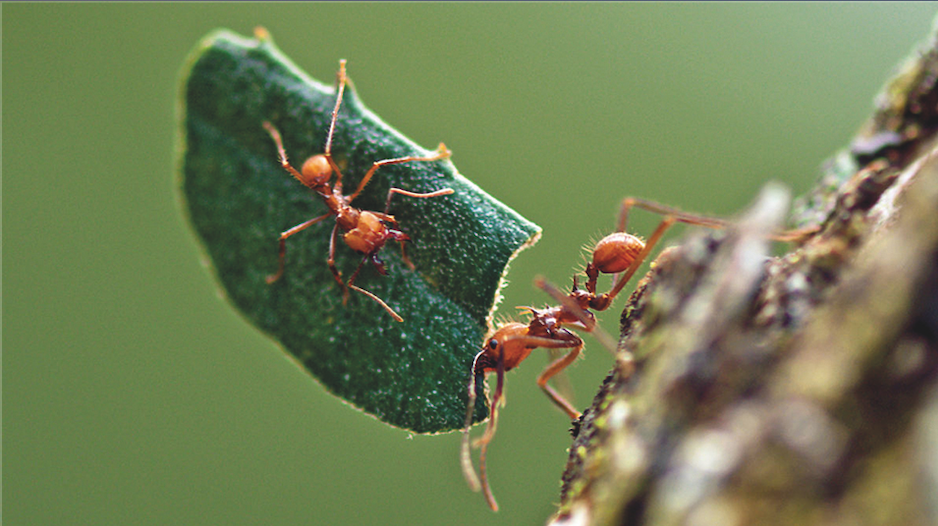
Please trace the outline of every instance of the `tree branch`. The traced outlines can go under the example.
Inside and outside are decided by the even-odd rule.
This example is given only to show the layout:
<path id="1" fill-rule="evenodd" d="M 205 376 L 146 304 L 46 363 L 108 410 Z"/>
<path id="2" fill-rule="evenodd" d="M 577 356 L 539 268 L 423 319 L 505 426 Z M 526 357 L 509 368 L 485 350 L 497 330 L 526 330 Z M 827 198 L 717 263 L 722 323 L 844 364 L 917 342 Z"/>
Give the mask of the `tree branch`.
<path id="1" fill-rule="evenodd" d="M 938 522 L 938 257 L 938 159 L 934 144 L 938 121 L 938 49 L 934 34 L 922 51 L 907 61 L 877 99 L 878 109 L 850 146 L 828 163 L 816 189 L 798 202 L 794 219 L 801 226 L 817 226 L 819 231 L 780 257 L 772 257 L 767 236 L 781 224 L 789 199 L 784 190 L 770 184 L 732 230 L 697 234 L 669 253 L 639 284 L 623 312 L 618 360 L 590 407 L 577 424 L 554 524 L 933 524 Z"/>

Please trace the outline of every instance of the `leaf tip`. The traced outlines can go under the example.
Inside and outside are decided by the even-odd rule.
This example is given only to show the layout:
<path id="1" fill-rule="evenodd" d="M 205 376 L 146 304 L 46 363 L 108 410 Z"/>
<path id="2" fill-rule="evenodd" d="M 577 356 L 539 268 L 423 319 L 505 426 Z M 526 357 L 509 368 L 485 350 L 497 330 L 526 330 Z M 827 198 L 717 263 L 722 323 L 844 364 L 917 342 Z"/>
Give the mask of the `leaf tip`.
<path id="1" fill-rule="evenodd" d="M 272 37 L 269 31 L 265 27 L 261 26 L 256 26 L 254 29 L 254 34 L 255 38 L 258 42 L 262 44 L 273 43 Z"/>

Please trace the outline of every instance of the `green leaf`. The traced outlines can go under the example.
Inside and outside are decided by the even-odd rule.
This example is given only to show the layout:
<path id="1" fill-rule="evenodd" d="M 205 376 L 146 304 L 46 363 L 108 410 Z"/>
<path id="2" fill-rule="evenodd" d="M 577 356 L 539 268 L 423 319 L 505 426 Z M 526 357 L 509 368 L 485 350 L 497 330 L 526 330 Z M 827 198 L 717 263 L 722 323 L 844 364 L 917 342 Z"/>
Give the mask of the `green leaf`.
<path id="1" fill-rule="evenodd" d="M 264 278 L 278 269 L 278 234 L 291 227 L 328 211 L 320 198 L 285 172 L 278 162 L 275 146 L 261 124 L 269 120 L 280 130 L 289 159 L 298 167 L 308 156 L 323 152 L 336 91 L 309 78 L 286 58 L 269 39 L 246 39 L 226 31 L 216 31 L 198 45 L 183 68 L 180 107 L 179 187 L 186 212 L 228 300 L 254 325 L 274 339 L 331 392 L 389 424 L 424 434 L 460 429 L 465 418 L 466 388 L 472 359 L 483 341 L 506 266 L 517 251 L 535 241 L 541 230 L 462 177 L 449 160 L 382 166 L 354 204 L 361 209 L 382 211 L 391 185 L 419 193 L 453 187 L 453 195 L 424 199 L 395 195 L 390 211 L 411 239 L 406 248 L 417 270 L 413 272 L 402 263 L 399 246 L 391 241 L 380 253 L 389 273 L 382 277 L 369 263 L 355 282 L 383 299 L 405 319 L 398 324 L 375 302 L 354 290 L 345 306 L 340 288 L 326 265 L 334 219 L 329 218 L 288 239 L 286 272 L 279 281 L 269 286 Z M 334 130 L 333 155 L 343 170 L 345 191 L 350 194 L 373 161 L 410 155 L 431 155 L 368 112 L 349 85 Z M 362 256 L 337 240 L 336 263 L 346 278 L 354 271 Z M 482 400 L 476 407 L 477 421 L 488 415 Z"/>

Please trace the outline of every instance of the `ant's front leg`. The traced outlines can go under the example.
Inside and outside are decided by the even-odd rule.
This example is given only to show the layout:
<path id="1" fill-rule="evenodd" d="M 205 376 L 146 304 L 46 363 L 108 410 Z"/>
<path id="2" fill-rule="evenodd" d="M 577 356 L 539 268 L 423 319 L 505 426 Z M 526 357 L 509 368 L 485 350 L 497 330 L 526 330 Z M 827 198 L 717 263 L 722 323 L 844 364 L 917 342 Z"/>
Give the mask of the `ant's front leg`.
<path id="1" fill-rule="evenodd" d="M 466 418 L 461 445 L 461 453 L 460 457 L 462 470 L 465 478 L 468 484 L 473 491 L 479 491 L 481 488 L 481 484 L 473 466 L 471 458 L 470 433 L 475 406 L 477 398 L 477 387 L 480 381 L 484 381 L 484 372 L 476 373 L 476 365 L 480 357 L 484 356 L 485 350 L 477 354 L 472 363 L 470 378 L 468 388 L 468 401 L 466 414 Z"/>
<path id="2" fill-rule="evenodd" d="M 479 462 L 480 462 L 479 471 L 482 490 L 487 503 L 493 511 L 498 511 L 498 505 L 490 486 L 488 479 L 486 463 L 488 445 L 495 433 L 497 425 L 499 407 L 503 402 L 505 370 L 504 355 L 502 353 L 497 361 L 496 368 L 497 379 L 495 392 L 490 403 L 490 418 L 484 435 L 478 440 L 481 442 Z"/>
<path id="3" fill-rule="evenodd" d="M 262 125 L 271 137 L 275 144 L 278 154 L 278 159 L 284 169 L 298 180 L 302 182 L 304 178 L 301 173 L 294 168 L 289 162 L 282 142 L 282 138 L 280 132 L 268 121 L 264 121 Z"/>

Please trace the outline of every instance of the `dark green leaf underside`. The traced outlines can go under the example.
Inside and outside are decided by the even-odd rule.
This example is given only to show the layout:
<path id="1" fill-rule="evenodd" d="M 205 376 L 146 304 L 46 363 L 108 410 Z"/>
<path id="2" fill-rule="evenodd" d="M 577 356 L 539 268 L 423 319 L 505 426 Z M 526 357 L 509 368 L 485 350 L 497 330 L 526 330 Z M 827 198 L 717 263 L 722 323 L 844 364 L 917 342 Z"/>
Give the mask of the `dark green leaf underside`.
<path id="1" fill-rule="evenodd" d="M 328 211 L 318 197 L 286 173 L 277 162 L 275 146 L 260 124 L 268 119 L 281 131 L 287 152 L 295 166 L 323 150 L 334 101 L 334 89 L 311 80 L 278 51 L 271 41 L 256 41 L 221 30 L 206 37 L 192 54 L 183 72 L 179 183 L 186 211 L 228 299 L 250 322 L 275 339 L 330 391 L 384 422 L 423 434 L 459 429 L 465 416 L 466 387 L 472 358 L 480 346 L 503 272 L 514 253 L 537 237 L 539 229 L 459 175 L 450 161 L 382 167 L 354 204 L 359 208 L 381 211 L 390 185 L 421 193 L 451 186 L 456 194 L 427 200 L 395 195 L 391 211 L 412 240 L 406 248 L 417 269 L 413 272 L 403 266 L 398 245 L 389 243 L 379 255 L 387 264 L 389 276 L 381 276 L 368 264 L 355 283 L 377 294 L 406 319 L 397 323 L 373 301 L 354 291 L 344 307 L 340 289 L 326 265 L 329 237 L 335 222 L 330 218 L 288 239 L 286 275 L 278 282 L 268 286 L 263 278 L 276 270 L 279 232 Z M 343 169 L 345 190 L 349 194 L 374 161 L 408 155 L 429 155 L 365 109 L 352 89 L 347 89 L 336 127 L 332 153 Z M 340 242 L 336 249 L 337 266 L 349 277 L 362 257 Z M 480 420 L 488 414 L 481 401 L 476 410 Z"/>

